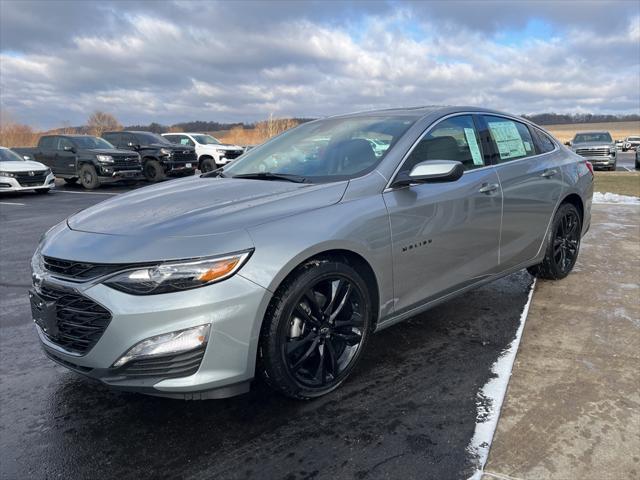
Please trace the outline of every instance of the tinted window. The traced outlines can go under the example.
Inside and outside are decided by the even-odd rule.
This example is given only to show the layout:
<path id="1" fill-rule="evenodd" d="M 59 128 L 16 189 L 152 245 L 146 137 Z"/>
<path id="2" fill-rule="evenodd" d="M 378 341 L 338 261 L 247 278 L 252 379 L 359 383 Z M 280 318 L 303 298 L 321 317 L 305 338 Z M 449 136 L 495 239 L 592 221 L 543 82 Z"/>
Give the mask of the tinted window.
<path id="1" fill-rule="evenodd" d="M 460 161 L 463 165 L 465 170 L 470 170 L 484 166 L 483 156 L 480 144 L 480 140 L 471 116 L 465 115 L 450 118 L 442 121 L 434 126 L 428 134 L 423 137 L 413 150 L 401 168 L 401 172 L 408 174 L 417 163 L 432 160 L 449 160 Z"/>
<path id="2" fill-rule="evenodd" d="M 163 144 L 170 144 L 171 142 L 160 135 L 155 134 L 150 132 L 146 132 L 142 133 L 135 133 L 136 140 L 140 145 Z"/>
<path id="3" fill-rule="evenodd" d="M 121 135 L 117 133 L 104 133 L 103 138 L 113 145 L 120 145 L 121 143 Z"/>
<path id="4" fill-rule="evenodd" d="M 555 149 L 555 145 L 553 141 L 543 132 L 537 129 L 532 128 L 533 135 L 535 136 L 536 144 L 539 153 L 547 153 Z"/>
<path id="5" fill-rule="evenodd" d="M 42 137 L 40 140 L 39 144 L 40 148 L 45 149 L 55 149 L 57 144 L 57 138 L 55 137 Z"/>
<path id="6" fill-rule="evenodd" d="M 498 153 L 498 163 L 502 163 L 530 156 L 536 155 L 533 139 L 526 125 L 506 118 L 493 116 L 484 116 L 491 139 Z"/>
<path id="7" fill-rule="evenodd" d="M 66 148 L 73 148 L 74 146 L 72 142 L 68 139 L 63 137 L 58 137 L 58 142 L 56 148 L 58 150 L 63 150 Z"/>
<path id="8" fill-rule="evenodd" d="M 90 136 L 81 136 L 73 138 L 73 142 L 80 148 L 85 149 L 112 149 L 115 147 L 113 145 L 104 139 L 98 137 Z"/>

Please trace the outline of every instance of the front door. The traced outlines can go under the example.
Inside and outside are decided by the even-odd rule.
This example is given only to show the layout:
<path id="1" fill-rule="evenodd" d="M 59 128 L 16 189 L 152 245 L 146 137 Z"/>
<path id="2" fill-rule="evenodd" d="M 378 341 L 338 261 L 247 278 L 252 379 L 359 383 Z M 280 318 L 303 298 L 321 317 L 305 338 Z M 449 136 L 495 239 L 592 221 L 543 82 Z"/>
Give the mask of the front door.
<path id="1" fill-rule="evenodd" d="M 393 247 L 395 311 L 400 313 L 484 278 L 497 270 L 501 215 L 501 192 L 495 168 L 486 165 L 479 136 L 472 115 L 460 115 L 441 120 L 419 141 L 401 167 L 399 173 L 409 172 L 414 165 L 425 160 L 454 160 L 462 162 L 466 173 L 456 182 L 420 184 L 389 190 L 383 194 L 390 218 Z"/>
<path id="2" fill-rule="evenodd" d="M 73 144 L 69 139 L 63 137 L 59 137 L 54 159 L 55 171 L 61 175 L 74 175 L 76 172 L 76 153 L 75 153 L 69 149 L 75 148 Z"/>
<path id="3" fill-rule="evenodd" d="M 523 123 L 505 117 L 484 115 L 482 120 L 488 131 L 494 158 L 503 193 L 503 216 L 500 245 L 500 262 L 502 271 L 514 267 L 535 258 L 541 247 L 548 227 L 563 190 L 562 167 L 563 157 L 550 139 L 541 138 L 551 143 L 551 148 L 539 141 L 535 141 L 528 126 Z M 535 136 L 546 135 L 542 132 L 533 132 Z"/>

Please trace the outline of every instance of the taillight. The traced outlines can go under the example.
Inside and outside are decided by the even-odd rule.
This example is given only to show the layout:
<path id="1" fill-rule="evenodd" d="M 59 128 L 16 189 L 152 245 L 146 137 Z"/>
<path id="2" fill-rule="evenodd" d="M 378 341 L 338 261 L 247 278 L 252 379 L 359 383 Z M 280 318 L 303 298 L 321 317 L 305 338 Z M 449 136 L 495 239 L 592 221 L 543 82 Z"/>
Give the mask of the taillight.
<path id="1" fill-rule="evenodd" d="M 594 169 L 592 164 L 588 161 L 585 161 L 586 165 L 593 177 L 594 173 Z"/>

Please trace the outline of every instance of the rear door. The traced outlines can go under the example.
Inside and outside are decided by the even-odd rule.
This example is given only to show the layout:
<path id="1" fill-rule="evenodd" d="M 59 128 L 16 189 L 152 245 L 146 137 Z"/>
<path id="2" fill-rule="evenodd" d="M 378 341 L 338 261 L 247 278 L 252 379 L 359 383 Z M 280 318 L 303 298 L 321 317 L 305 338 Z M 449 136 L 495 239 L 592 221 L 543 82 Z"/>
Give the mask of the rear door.
<path id="1" fill-rule="evenodd" d="M 500 242 L 500 263 L 503 270 L 519 265 L 535 257 L 543 242 L 547 228 L 563 190 L 562 170 L 559 163 L 557 146 L 543 133 L 532 132 L 528 125 L 510 118 L 493 115 L 482 115 L 482 121 L 488 133 L 489 149 L 499 177 L 503 196 L 503 217 Z M 544 135 L 542 139 L 538 135 Z"/>
<path id="2" fill-rule="evenodd" d="M 45 136 L 40 139 L 38 146 L 39 152 L 35 155 L 35 160 L 44 164 L 53 169 L 54 173 L 56 173 L 55 158 L 57 146 L 57 137 L 49 136 Z"/>
<path id="3" fill-rule="evenodd" d="M 472 115 L 458 115 L 441 120 L 429 129 L 423 137 L 414 147 L 396 174 L 408 173 L 417 162 L 432 160 L 454 160 L 462 162 L 465 171 L 461 179 L 455 182 L 418 184 L 407 187 L 387 189 L 383 195 L 390 216 L 394 269 L 394 292 L 397 312 L 403 312 L 427 301 L 475 282 L 495 272 L 498 266 L 498 256 L 501 214 L 501 194 L 495 169 L 485 163 L 478 130 Z"/>

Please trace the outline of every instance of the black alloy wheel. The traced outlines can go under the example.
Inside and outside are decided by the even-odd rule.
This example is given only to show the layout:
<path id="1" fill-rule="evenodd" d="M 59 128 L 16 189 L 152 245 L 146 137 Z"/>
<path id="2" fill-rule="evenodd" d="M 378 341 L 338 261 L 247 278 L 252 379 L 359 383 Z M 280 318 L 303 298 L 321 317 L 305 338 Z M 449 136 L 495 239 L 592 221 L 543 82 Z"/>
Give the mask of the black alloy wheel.
<path id="1" fill-rule="evenodd" d="M 150 182 L 157 182 L 165 178 L 165 174 L 161 164 L 156 160 L 147 160 L 144 164 L 144 170 L 143 172 L 146 179 Z"/>
<path id="2" fill-rule="evenodd" d="M 554 219 L 550 231 L 550 237 L 547 244 L 544 260 L 539 264 L 528 268 L 529 273 L 540 278 L 555 280 L 565 278 L 572 270 L 576 262 L 578 256 L 580 244 L 582 225 L 581 219 L 578 211 L 574 205 L 567 203 L 560 205 Z"/>
<path id="3" fill-rule="evenodd" d="M 201 162 L 201 166 L 200 168 L 202 173 L 206 173 L 213 170 L 217 168 L 215 163 L 213 159 L 211 158 L 206 158 Z"/>
<path id="4" fill-rule="evenodd" d="M 85 164 L 81 166 L 79 174 L 80 174 L 79 180 L 81 184 L 85 189 L 92 190 L 98 188 L 100 185 L 99 179 L 95 168 L 93 165 Z"/>
<path id="5" fill-rule="evenodd" d="M 302 273 L 285 286 L 282 296 L 276 300 L 263 326 L 260 351 L 264 377 L 269 384 L 281 392 L 294 398 L 309 399 L 328 393 L 339 386 L 346 378 L 355 365 L 367 341 L 371 322 L 371 303 L 366 284 L 356 270 L 344 263 L 327 260 L 303 266 Z"/>

